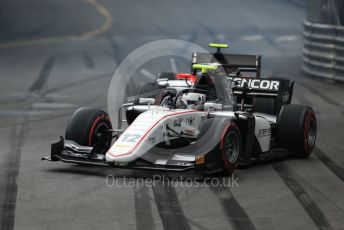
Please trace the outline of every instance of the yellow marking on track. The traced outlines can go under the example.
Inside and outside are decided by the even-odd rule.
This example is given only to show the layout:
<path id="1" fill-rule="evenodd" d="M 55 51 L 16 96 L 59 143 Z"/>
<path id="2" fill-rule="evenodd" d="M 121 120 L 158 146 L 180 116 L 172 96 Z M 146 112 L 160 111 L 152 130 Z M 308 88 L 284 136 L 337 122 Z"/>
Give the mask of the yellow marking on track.
<path id="1" fill-rule="evenodd" d="M 106 32 L 111 26 L 112 24 L 112 17 L 108 10 L 103 6 L 95 0 L 85 0 L 86 2 L 92 6 L 105 18 L 105 22 L 98 28 L 97 29 L 85 32 L 78 35 L 73 35 L 59 36 L 53 37 L 43 38 L 28 40 L 19 41 L 3 43 L 0 43 L 0 48 L 12 48 L 22 46 L 28 46 L 35 45 L 48 44 L 61 42 L 70 41 L 85 40 Z"/>

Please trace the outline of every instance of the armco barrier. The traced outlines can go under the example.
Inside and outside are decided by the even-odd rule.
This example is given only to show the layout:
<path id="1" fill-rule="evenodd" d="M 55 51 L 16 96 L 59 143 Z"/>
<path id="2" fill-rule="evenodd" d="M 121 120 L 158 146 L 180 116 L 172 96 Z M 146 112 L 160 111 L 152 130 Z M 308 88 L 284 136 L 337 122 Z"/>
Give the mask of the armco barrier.
<path id="1" fill-rule="evenodd" d="M 302 69 L 307 73 L 311 75 L 340 81 L 344 81 L 344 27 L 324 24 L 320 24 L 304 21 L 304 32 L 303 30 L 304 45 L 302 59 Z"/>

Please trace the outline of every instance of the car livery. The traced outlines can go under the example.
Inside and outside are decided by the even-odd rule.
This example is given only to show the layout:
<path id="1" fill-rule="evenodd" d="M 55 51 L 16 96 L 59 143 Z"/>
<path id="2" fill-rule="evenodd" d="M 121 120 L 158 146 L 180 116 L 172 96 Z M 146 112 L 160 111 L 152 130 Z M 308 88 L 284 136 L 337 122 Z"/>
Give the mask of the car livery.
<path id="1" fill-rule="evenodd" d="M 73 115 L 67 126 L 65 137 L 56 143 L 52 144 L 50 156 L 42 158 L 44 160 L 122 168 L 182 171 L 189 170 L 197 170 L 208 173 L 221 173 L 232 174 L 238 164 L 249 164 L 256 161 L 267 160 L 291 154 L 298 157 L 307 158 L 314 148 L 317 128 L 315 114 L 309 106 L 291 104 L 294 82 L 283 78 L 260 78 L 260 56 L 223 54 L 219 49 L 227 46 L 222 44 L 210 44 L 218 50 L 210 56 L 206 54 L 196 53 L 192 56 L 192 73 L 164 74 L 154 83 L 146 83 L 138 88 L 134 102 L 121 105 L 118 117 L 118 129 L 112 129 L 113 124 L 105 111 L 91 108 L 80 108 Z M 128 128 L 122 129 L 122 122 L 127 123 Z M 256 76 L 246 75 L 253 72 Z M 124 113 L 127 119 L 121 119 Z M 150 95 L 144 98 L 140 95 Z"/>

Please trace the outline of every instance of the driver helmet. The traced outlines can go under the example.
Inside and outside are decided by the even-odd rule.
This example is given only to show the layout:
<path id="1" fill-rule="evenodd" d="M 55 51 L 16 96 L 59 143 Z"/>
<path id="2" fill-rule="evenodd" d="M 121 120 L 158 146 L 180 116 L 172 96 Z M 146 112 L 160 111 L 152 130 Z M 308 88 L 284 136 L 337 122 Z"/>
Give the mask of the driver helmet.
<path id="1" fill-rule="evenodd" d="M 189 92 L 190 93 L 186 93 L 181 96 L 178 101 L 179 101 L 179 105 L 191 109 L 199 110 L 203 110 L 205 102 L 206 102 L 206 95 L 201 93 L 197 93 Z"/>

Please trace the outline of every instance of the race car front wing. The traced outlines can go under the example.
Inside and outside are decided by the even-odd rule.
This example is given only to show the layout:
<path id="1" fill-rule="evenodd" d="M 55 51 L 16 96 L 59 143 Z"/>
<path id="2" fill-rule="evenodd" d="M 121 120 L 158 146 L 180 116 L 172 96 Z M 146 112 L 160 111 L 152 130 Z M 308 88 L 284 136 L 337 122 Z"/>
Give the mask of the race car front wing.
<path id="1" fill-rule="evenodd" d="M 52 162 L 61 161 L 67 163 L 72 163 L 77 164 L 99 166 L 133 169 L 153 170 L 168 171 L 186 171 L 194 169 L 198 169 L 202 168 L 204 162 L 200 164 L 196 163 L 197 159 L 193 162 L 176 162 L 168 164 L 154 164 L 150 162 L 140 159 L 134 161 L 129 163 L 106 162 L 104 153 L 101 149 L 97 147 L 82 146 L 72 141 L 66 140 L 66 142 L 62 136 L 59 141 L 51 145 L 51 152 L 50 156 L 44 157 L 40 160 L 54 161 Z"/>

